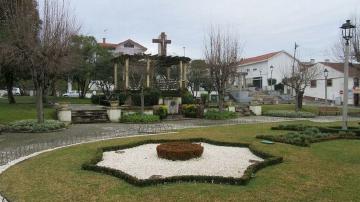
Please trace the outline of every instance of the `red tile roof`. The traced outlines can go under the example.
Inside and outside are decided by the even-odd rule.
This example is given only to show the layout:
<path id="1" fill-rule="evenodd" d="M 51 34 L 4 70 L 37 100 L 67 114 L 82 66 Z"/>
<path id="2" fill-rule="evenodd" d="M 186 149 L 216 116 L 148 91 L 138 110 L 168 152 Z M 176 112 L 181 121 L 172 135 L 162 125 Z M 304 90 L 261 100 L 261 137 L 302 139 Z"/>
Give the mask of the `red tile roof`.
<path id="1" fill-rule="evenodd" d="M 240 63 L 240 65 L 243 65 L 255 63 L 265 61 L 273 57 L 282 51 L 277 51 L 279 52 L 274 52 L 258 56 L 254 57 L 248 58 L 243 59 Z"/>
<path id="2" fill-rule="evenodd" d="M 349 67 L 349 76 L 352 77 L 360 77 L 360 64 L 350 64 Z M 320 63 L 326 66 L 330 67 L 340 72 L 344 73 L 344 63 L 334 63 L 326 62 L 322 62 Z"/>
<path id="3" fill-rule="evenodd" d="M 107 43 L 98 43 L 100 47 L 108 49 L 116 49 L 117 44 Z"/>

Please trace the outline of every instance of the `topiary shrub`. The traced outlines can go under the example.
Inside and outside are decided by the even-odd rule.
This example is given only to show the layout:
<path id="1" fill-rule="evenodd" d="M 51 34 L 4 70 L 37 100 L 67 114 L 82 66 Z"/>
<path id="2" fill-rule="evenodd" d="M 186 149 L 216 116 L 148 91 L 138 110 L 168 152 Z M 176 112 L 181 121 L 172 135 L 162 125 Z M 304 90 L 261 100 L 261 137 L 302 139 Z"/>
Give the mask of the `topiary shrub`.
<path id="1" fill-rule="evenodd" d="M 314 118 L 316 115 L 312 113 L 308 112 L 304 112 L 300 111 L 299 112 L 286 110 L 269 110 L 271 111 L 264 112 L 263 115 L 268 116 L 279 117 L 296 118 Z"/>
<path id="2" fill-rule="evenodd" d="M 118 99 L 119 101 L 119 105 L 124 105 L 126 101 L 126 99 L 130 96 L 128 94 L 124 92 L 121 92 L 117 94 Z"/>
<path id="3" fill-rule="evenodd" d="M 205 113 L 205 119 L 216 120 L 221 120 L 232 119 L 237 118 L 237 114 L 234 112 L 224 111 L 222 112 L 214 110 L 210 110 Z"/>
<path id="4" fill-rule="evenodd" d="M 203 154 L 204 148 L 204 147 L 199 144 L 195 144 L 187 142 L 173 142 L 169 143 L 164 143 L 157 146 L 157 153 L 159 158 L 162 158 L 175 161 L 178 160 L 184 161 L 187 160 L 194 158 L 198 158 Z"/>
<path id="5" fill-rule="evenodd" d="M 161 120 L 162 119 L 166 119 L 168 115 L 168 107 L 165 105 L 162 105 L 158 106 L 154 106 L 154 114 L 159 116 Z"/>
<path id="6" fill-rule="evenodd" d="M 92 95 L 91 99 L 91 103 L 94 104 L 98 105 L 109 106 L 110 104 L 105 95 Z"/>
<path id="7" fill-rule="evenodd" d="M 59 121 L 53 120 L 45 120 L 45 122 L 40 124 L 35 120 L 20 120 L 22 121 L 17 121 L 10 123 L 3 129 L 9 132 L 19 132 L 38 133 L 51 132 L 56 131 L 60 129 L 62 129 L 66 127 L 65 123 Z"/>
<path id="8" fill-rule="evenodd" d="M 144 105 L 146 106 L 150 106 L 157 105 L 159 101 L 160 95 L 160 91 L 156 89 L 149 89 L 149 88 L 144 90 Z M 141 106 L 141 95 L 139 91 L 133 91 L 131 93 L 133 104 L 137 106 Z"/>
<path id="9" fill-rule="evenodd" d="M 186 90 L 182 90 L 181 92 L 182 104 L 193 104 L 195 103 L 195 99 L 194 99 L 192 94 L 189 91 L 185 89 Z"/>
<path id="10" fill-rule="evenodd" d="M 148 115 L 144 114 L 142 115 L 138 113 L 135 114 L 125 115 L 119 120 L 123 123 L 153 123 L 158 122 L 160 121 L 160 117 L 157 115 Z"/>

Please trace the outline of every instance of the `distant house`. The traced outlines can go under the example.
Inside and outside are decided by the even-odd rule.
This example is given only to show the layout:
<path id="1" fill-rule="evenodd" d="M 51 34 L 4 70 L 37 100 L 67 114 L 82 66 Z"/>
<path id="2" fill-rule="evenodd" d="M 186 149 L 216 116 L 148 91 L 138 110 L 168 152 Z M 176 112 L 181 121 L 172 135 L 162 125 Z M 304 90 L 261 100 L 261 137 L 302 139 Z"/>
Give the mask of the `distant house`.
<path id="1" fill-rule="evenodd" d="M 113 53 L 115 55 L 131 55 L 144 54 L 147 50 L 147 48 L 136 42 L 130 39 L 127 40 L 117 44 L 111 43 L 107 43 L 105 38 L 104 37 L 102 43 L 99 43 L 100 46 L 107 49 Z"/>
<path id="2" fill-rule="evenodd" d="M 327 85 L 327 96 L 328 100 L 330 100 L 339 104 L 343 101 L 344 77 L 344 63 L 332 63 L 328 61 L 316 63 L 318 67 L 323 73 L 326 68 L 328 70 Z M 359 103 L 359 97 L 358 90 L 359 86 L 360 70 L 360 64 L 350 64 L 349 69 L 349 78 L 348 82 L 349 90 L 349 99 L 348 103 L 358 105 Z M 305 94 L 304 94 L 307 98 L 325 100 L 325 75 L 323 74 L 316 80 L 311 81 L 310 87 L 306 89 Z"/>
<path id="3" fill-rule="evenodd" d="M 294 58 L 288 53 L 284 51 L 279 51 L 277 52 L 273 52 L 262 55 L 257 56 L 243 59 L 240 64 L 237 71 L 241 76 L 235 81 L 235 85 L 236 85 L 242 88 L 249 87 L 255 87 L 259 89 L 267 90 L 274 89 L 274 86 L 282 81 L 283 73 L 285 68 L 291 68 L 294 62 Z M 274 83 L 268 82 L 270 78 L 277 80 Z M 284 93 L 289 93 L 289 89 L 286 89 Z M 274 68 L 271 74 L 271 66 Z M 296 64 L 299 61 L 295 60 Z"/>

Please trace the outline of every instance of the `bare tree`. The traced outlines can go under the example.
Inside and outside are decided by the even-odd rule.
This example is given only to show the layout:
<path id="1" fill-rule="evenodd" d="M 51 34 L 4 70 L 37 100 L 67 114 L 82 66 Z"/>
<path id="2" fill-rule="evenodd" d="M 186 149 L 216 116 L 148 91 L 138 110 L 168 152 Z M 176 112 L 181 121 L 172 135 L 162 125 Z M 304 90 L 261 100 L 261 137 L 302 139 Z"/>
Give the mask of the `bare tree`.
<path id="1" fill-rule="evenodd" d="M 215 88 L 218 93 L 219 97 L 219 110 L 223 111 L 224 100 L 226 88 L 228 83 L 232 78 L 233 74 L 234 76 L 237 68 L 240 63 L 241 57 L 240 59 L 241 45 L 239 40 L 234 33 L 229 31 L 229 29 L 226 31 L 220 27 L 211 27 L 205 39 L 205 46 L 204 51 L 205 59 L 209 69 L 210 75 L 214 83 Z"/>
<path id="2" fill-rule="evenodd" d="M 32 64 L 30 68 L 36 92 L 37 119 L 39 123 L 43 123 L 44 119 L 43 102 L 44 88 L 49 80 L 50 76 L 59 65 L 65 57 L 69 56 L 70 48 L 70 44 L 72 36 L 76 35 L 79 29 L 76 25 L 75 20 L 70 16 L 68 7 L 64 1 L 49 0 L 45 0 L 43 10 L 41 17 L 42 22 L 40 28 L 38 42 L 34 48 L 36 50 L 32 55 Z"/>
<path id="3" fill-rule="evenodd" d="M 310 84 L 312 80 L 317 80 L 321 74 L 321 70 L 318 65 L 314 64 L 306 64 L 298 62 L 295 65 L 294 72 L 292 72 L 292 68 L 285 68 L 282 72 L 282 81 L 284 85 L 288 86 L 293 89 L 294 89 L 296 95 L 295 98 L 295 110 L 298 111 L 302 109 L 302 103 L 305 90 Z"/>
<path id="4" fill-rule="evenodd" d="M 140 91 L 141 109 L 141 113 L 143 116 L 144 112 L 145 105 L 144 94 L 145 83 L 146 75 L 146 61 L 140 61 L 142 60 L 135 62 L 134 63 L 133 68 L 131 68 L 130 77 L 130 86 L 132 90 L 138 90 Z"/>

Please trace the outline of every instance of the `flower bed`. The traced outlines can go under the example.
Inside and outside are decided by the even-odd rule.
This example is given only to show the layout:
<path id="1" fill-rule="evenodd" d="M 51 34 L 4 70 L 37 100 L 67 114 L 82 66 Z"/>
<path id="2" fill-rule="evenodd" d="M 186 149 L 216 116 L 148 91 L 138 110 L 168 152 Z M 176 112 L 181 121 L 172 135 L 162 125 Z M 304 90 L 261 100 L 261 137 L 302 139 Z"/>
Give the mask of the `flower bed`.
<path id="1" fill-rule="evenodd" d="M 45 120 L 45 122 L 40 124 L 35 120 L 21 120 L 23 121 L 19 121 L 13 122 L 7 125 L 4 129 L 5 131 L 12 132 L 21 132 L 38 133 L 51 132 L 56 131 L 62 129 L 66 127 L 65 123 L 59 121 L 53 120 Z"/>
<path id="2" fill-rule="evenodd" d="M 126 115 L 122 116 L 122 117 L 120 121 L 124 123 L 153 123 L 158 122 L 160 121 L 160 117 L 156 115 L 150 115 L 142 114 L 144 115 L 138 114 L 129 114 L 131 115 Z"/>
<path id="3" fill-rule="evenodd" d="M 203 153 L 204 149 L 204 147 L 199 144 L 195 144 L 187 142 L 175 142 L 173 143 L 167 143 L 161 144 L 156 148 L 158 156 L 158 157 L 166 159 L 176 161 L 174 160 L 179 160 L 183 161 L 191 159 L 200 157 Z"/>
<path id="4" fill-rule="evenodd" d="M 316 115 L 312 113 L 308 112 L 304 112 L 300 111 L 299 112 L 286 110 L 269 110 L 271 111 L 264 112 L 263 115 L 268 116 L 279 117 L 296 118 L 314 118 Z"/>

